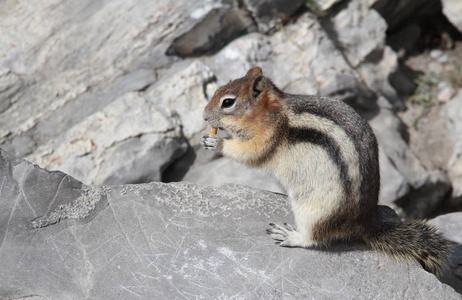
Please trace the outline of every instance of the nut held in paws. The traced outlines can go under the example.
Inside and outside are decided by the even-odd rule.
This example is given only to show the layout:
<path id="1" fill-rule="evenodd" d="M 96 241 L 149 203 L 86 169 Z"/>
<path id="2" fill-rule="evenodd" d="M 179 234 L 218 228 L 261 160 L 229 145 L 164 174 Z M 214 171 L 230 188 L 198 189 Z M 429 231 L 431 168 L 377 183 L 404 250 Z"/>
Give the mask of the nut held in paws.
<path id="1" fill-rule="evenodd" d="M 217 128 L 215 127 L 211 127 L 209 133 L 209 135 L 217 135 Z"/>

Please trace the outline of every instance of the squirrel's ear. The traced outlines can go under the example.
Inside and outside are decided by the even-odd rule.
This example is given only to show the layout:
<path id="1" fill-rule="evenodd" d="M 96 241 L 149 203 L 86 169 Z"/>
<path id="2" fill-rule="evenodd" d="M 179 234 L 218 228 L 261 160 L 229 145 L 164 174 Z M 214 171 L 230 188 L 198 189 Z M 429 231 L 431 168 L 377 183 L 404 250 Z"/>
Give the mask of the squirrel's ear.
<path id="1" fill-rule="evenodd" d="M 253 68 L 249 69 L 245 76 L 245 77 L 262 76 L 263 74 L 262 69 L 259 67 L 251 67 Z"/>
<path id="2" fill-rule="evenodd" d="M 257 79 L 256 77 L 252 83 L 252 97 L 255 99 L 259 96 L 261 92 L 265 90 L 267 87 L 267 83 L 263 76 L 258 76 Z"/>

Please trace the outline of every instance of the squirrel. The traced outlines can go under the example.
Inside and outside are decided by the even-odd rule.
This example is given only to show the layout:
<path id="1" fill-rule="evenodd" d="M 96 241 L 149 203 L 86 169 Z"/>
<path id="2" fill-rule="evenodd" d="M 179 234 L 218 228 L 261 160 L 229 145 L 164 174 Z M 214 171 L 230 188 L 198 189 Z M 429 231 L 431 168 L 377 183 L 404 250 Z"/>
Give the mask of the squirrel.
<path id="1" fill-rule="evenodd" d="M 204 135 L 201 139 L 201 146 L 208 150 L 216 150 L 242 164 L 261 169 L 274 176 L 287 191 L 295 221 L 295 228 L 288 224 L 280 225 L 271 223 L 267 232 L 280 246 L 308 248 L 327 245 L 334 240 L 361 240 L 374 250 L 380 250 L 395 258 L 416 260 L 428 271 L 440 276 L 448 267 L 449 256 L 456 243 L 443 238 L 434 228 L 422 220 L 400 220 L 392 209 L 387 207 L 396 217 L 391 219 L 378 208 L 386 207 L 378 205 L 380 181 L 377 140 L 369 124 L 352 107 L 340 100 L 312 95 L 295 95 L 281 92 L 271 80 L 264 76 L 261 67 L 252 67 L 244 76 L 218 88 L 203 112 L 203 118 L 211 125 L 227 132 L 229 137 L 224 139 L 215 134 Z"/>

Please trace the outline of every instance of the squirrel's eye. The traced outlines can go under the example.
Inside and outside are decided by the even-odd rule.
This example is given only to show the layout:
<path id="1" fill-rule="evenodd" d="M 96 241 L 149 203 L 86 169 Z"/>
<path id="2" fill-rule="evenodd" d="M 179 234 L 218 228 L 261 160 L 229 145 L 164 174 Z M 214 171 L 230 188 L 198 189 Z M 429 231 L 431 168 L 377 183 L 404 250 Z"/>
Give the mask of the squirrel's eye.
<path id="1" fill-rule="evenodd" d="M 227 98 L 223 100 L 222 104 L 222 108 L 228 108 L 234 105 L 234 104 L 236 100 L 236 99 Z"/>

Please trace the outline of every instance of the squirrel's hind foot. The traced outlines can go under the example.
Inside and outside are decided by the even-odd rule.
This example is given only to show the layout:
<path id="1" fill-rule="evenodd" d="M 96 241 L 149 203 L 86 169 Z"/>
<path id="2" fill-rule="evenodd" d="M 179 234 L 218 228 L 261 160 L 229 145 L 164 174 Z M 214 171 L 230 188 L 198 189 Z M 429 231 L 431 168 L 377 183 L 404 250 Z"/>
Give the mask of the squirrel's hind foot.
<path id="1" fill-rule="evenodd" d="M 315 243 L 307 240 L 304 236 L 293 228 L 291 224 L 284 223 L 284 226 L 276 224 L 270 223 L 271 228 L 266 230 L 267 234 L 276 241 L 276 244 L 285 247 L 299 247 L 306 248 L 310 247 L 315 246 Z"/>

